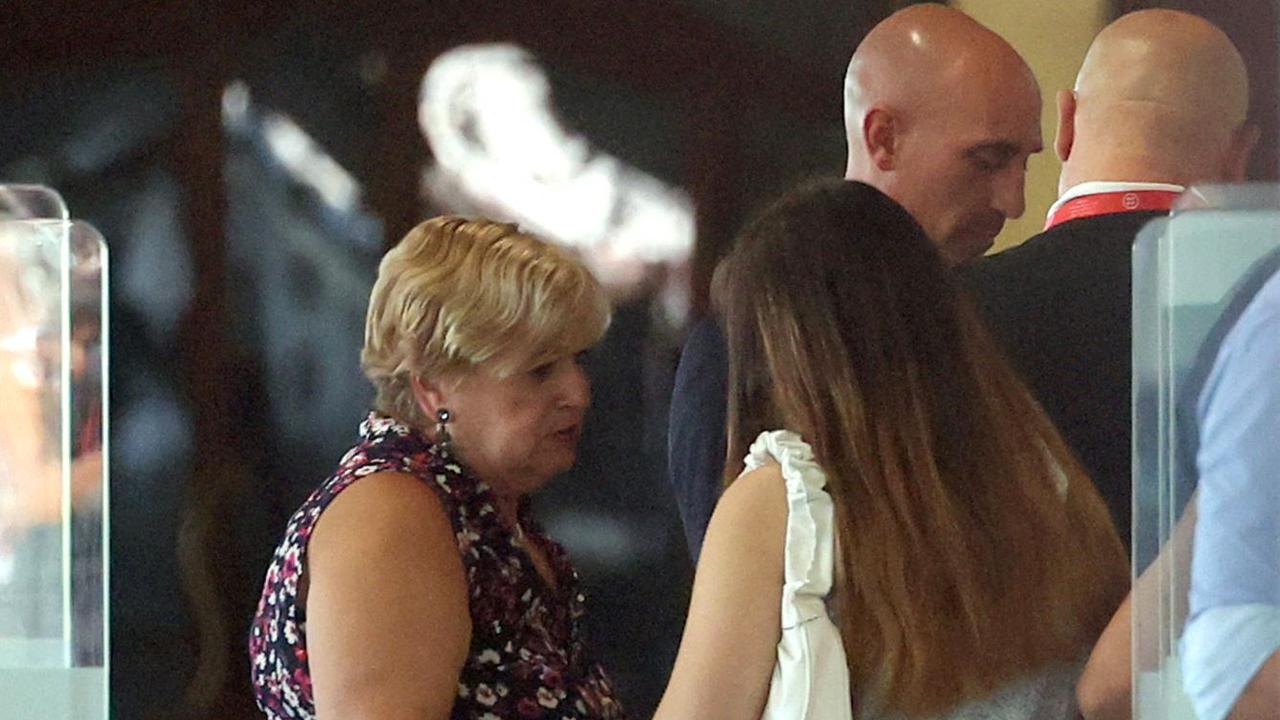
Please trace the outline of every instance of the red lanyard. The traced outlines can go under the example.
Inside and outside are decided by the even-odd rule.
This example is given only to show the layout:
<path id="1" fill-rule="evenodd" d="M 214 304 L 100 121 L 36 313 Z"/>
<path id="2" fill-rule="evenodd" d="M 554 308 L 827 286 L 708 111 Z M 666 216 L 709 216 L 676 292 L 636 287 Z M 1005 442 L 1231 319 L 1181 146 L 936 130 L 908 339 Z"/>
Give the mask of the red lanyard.
<path id="1" fill-rule="evenodd" d="M 1158 190 L 1136 190 L 1100 193 L 1081 196 L 1068 201 L 1061 206 L 1049 217 L 1045 227 L 1046 230 L 1067 221 L 1107 214 L 1141 211 L 1169 211 L 1181 193 L 1172 191 Z"/>

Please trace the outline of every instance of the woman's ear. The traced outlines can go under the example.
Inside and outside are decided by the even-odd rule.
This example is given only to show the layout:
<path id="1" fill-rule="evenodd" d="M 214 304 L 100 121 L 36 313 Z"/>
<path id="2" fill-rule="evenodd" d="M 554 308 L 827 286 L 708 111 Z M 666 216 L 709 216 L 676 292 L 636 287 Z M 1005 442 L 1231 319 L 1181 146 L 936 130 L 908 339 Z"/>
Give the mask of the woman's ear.
<path id="1" fill-rule="evenodd" d="M 423 416 L 431 421 L 435 419 L 439 408 L 448 408 L 447 394 L 438 382 L 428 381 L 417 375 L 413 375 L 410 380 L 410 385 L 416 403 Z"/>

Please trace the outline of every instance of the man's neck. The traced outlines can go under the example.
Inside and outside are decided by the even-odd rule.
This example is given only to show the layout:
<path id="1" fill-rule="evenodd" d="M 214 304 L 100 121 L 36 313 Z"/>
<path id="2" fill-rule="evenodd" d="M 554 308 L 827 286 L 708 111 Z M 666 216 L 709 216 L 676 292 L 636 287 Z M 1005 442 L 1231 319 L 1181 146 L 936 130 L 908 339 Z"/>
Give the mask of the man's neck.
<path id="1" fill-rule="evenodd" d="M 1088 182 L 1120 182 L 1153 183 L 1188 186 L 1197 182 L 1212 182 L 1214 173 L 1175 162 L 1169 157 L 1154 157 L 1146 153 L 1118 151 L 1104 156 L 1088 155 L 1078 149 L 1063 166 L 1059 184 L 1059 195 L 1072 187 Z"/>

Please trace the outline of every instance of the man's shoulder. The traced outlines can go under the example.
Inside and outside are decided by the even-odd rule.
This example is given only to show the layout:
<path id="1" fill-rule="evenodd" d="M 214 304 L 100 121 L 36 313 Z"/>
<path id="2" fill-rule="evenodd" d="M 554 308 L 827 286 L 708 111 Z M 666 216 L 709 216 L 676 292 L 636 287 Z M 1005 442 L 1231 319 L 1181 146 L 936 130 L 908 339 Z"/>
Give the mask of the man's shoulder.
<path id="1" fill-rule="evenodd" d="M 675 374 L 671 409 L 673 427 L 681 425 L 686 415 L 692 414 L 701 417 L 712 410 L 713 405 L 723 409 L 723 397 L 727 390 L 728 354 L 726 339 L 715 319 L 709 316 L 698 320 L 691 329 L 682 350 Z M 710 398 L 721 398 L 719 404 L 709 403 Z"/>
<path id="2" fill-rule="evenodd" d="M 709 366 L 714 368 L 727 365 L 727 342 L 718 322 L 713 316 L 708 315 L 695 322 L 689 332 L 681 353 L 680 366 L 690 371 L 700 371 Z"/>
<path id="3" fill-rule="evenodd" d="M 1155 213 L 1124 213 L 1077 220 L 1061 224 L 1034 235 L 1021 244 L 993 255 L 983 257 L 961 268 L 959 272 L 962 283 L 978 295 L 1006 292 L 1011 286 L 1032 287 L 1076 273 L 1092 274 L 1101 271 L 1122 269 L 1128 271 L 1131 245 L 1144 224 L 1159 215 Z"/>
<path id="4" fill-rule="evenodd" d="M 1055 228 L 1032 236 L 1020 244 L 1006 249 L 998 253 L 979 258 L 961 267 L 957 271 L 960 282 L 980 299 L 990 295 L 1000 296 L 1018 287 L 1035 287 L 1041 284 L 1037 276 L 1042 272 L 1058 268 L 1061 261 L 1075 262 L 1079 255 L 1075 246 L 1080 244 L 1080 238 L 1074 233 L 1064 233 Z"/>

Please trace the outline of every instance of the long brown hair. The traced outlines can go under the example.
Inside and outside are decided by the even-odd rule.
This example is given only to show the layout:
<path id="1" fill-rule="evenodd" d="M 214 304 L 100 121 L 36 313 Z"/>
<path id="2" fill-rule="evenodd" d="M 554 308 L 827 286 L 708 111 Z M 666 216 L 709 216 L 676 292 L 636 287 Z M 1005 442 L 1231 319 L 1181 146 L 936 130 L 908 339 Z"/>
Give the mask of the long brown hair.
<path id="1" fill-rule="evenodd" d="M 921 228 L 898 204 L 861 182 L 828 181 L 805 186 L 776 202 L 746 227 L 716 277 L 715 298 L 725 323 L 730 357 L 726 483 L 741 472 L 744 453 L 760 431 L 786 427 L 808 440 L 825 472 L 836 510 L 838 623 L 849 663 L 855 702 L 874 696 L 882 708 L 918 717 L 943 712 L 1056 662 L 1082 660 L 1126 592 L 1128 573 L 1121 543 L 1093 484 L 995 347 Z"/>

